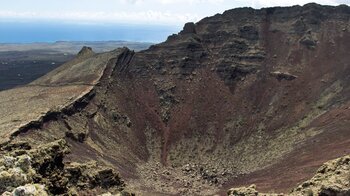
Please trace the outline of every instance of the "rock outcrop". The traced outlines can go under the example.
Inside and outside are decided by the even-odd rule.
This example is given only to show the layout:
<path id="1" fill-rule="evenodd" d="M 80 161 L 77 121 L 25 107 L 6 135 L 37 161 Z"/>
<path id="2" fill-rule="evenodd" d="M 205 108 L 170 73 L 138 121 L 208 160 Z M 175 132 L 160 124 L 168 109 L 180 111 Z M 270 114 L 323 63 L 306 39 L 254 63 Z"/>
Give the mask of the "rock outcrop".
<path id="1" fill-rule="evenodd" d="M 65 140 L 61 139 L 32 149 L 14 148 L 10 148 L 10 151 L 6 150 L 2 150 L 2 157 L 0 160 L 0 191 L 4 195 L 52 195 L 75 194 L 73 193 L 83 192 L 92 194 L 95 191 L 112 191 L 116 194 L 123 190 L 125 185 L 118 174 L 112 169 L 99 166 L 94 162 L 85 163 L 67 162 L 63 162 L 64 157 L 69 153 L 69 147 Z M 6 145 L 3 149 L 9 149 Z"/>
<path id="2" fill-rule="evenodd" d="M 27 184 L 23 186 L 20 186 L 16 188 L 11 192 L 5 192 L 1 195 L 4 196 L 48 196 L 48 194 L 46 190 L 45 191 L 45 186 L 40 184 Z"/>
<path id="3" fill-rule="evenodd" d="M 89 47 L 84 46 L 78 53 L 78 55 L 77 53 L 78 58 L 84 58 L 93 56 L 95 54 L 92 49 L 93 48 Z"/>
<path id="4" fill-rule="evenodd" d="M 256 191 L 256 186 L 254 185 L 252 185 L 248 187 L 244 187 L 234 188 L 230 189 L 227 194 L 229 196 L 258 196 L 259 194 L 257 190 Z"/>
<path id="5" fill-rule="evenodd" d="M 348 155 L 343 157 L 333 160 L 327 162 L 322 165 L 317 171 L 315 175 L 311 179 L 304 182 L 287 194 L 265 193 L 260 193 L 256 190 L 256 186 L 254 185 L 247 187 L 231 188 L 227 193 L 228 196 L 281 196 L 285 195 L 292 196 L 299 196 L 303 195 L 308 196 L 316 195 L 325 196 L 343 196 L 350 195 L 350 155 Z"/>
<path id="6" fill-rule="evenodd" d="M 292 190 L 291 195 L 334 195 L 341 196 L 350 195 L 350 155 L 349 155 L 330 161 L 324 164 L 317 170 L 316 175 L 309 180 L 303 183 L 296 188 Z"/>
<path id="7" fill-rule="evenodd" d="M 275 77 L 276 77 L 276 79 L 280 81 L 283 80 L 293 80 L 297 78 L 298 77 L 287 72 L 274 71 L 276 72 L 271 72 L 270 74 Z"/>

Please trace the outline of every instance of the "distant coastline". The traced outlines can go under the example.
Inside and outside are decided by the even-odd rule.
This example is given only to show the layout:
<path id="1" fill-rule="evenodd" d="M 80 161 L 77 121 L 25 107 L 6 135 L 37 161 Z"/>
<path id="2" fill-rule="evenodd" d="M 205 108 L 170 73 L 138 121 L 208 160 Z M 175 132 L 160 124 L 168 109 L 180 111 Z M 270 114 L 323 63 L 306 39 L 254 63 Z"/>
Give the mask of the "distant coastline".
<path id="1" fill-rule="evenodd" d="M 147 42 L 158 43 L 166 40 L 167 36 L 177 32 L 182 28 L 178 26 L 155 25 L 151 24 L 147 25 L 123 24 L 110 24 L 106 25 L 92 24 L 77 24 L 55 23 L 23 22 L 10 22 L 0 21 L 1 30 L 0 33 L 0 43 L 33 43 L 48 42 L 53 43 L 58 40 L 67 41 L 100 41 L 123 40 L 133 42 Z"/>
<path id="2" fill-rule="evenodd" d="M 150 46 L 157 43 L 148 42 L 144 42 L 124 41 L 118 40 L 120 41 L 65 41 L 45 42 L 23 43 L 0 43 L 0 53 L 3 52 L 17 51 L 15 52 L 35 51 L 40 53 L 44 52 L 65 53 L 73 54 L 74 55 L 79 52 L 82 47 L 85 46 L 91 47 L 95 52 L 104 52 L 108 51 L 113 50 L 119 47 L 127 47 L 132 50 L 138 51 L 147 49 Z"/>

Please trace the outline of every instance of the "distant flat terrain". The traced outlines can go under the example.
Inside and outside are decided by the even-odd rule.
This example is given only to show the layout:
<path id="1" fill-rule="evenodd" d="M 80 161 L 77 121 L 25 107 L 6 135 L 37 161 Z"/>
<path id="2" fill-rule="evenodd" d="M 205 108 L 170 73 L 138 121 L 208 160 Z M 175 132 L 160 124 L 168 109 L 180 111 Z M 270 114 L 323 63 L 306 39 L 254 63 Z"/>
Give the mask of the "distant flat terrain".
<path id="1" fill-rule="evenodd" d="M 80 42 L 69 42 L 59 41 L 61 42 L 47 43 L 15 44 L 16 43 L 6 44 L 0 44 L 0 91 L 27 84 L 51 71 L 74 57 L 84 45 L 90 47 L 96 52 L 106 52 L 121 47 L 127 47 L 130 49 L 137 51 L 146 49 L 153 43 L 117 41 Z"/>
<path id="2" fill-rule="evenodd" d="M 137 51 L 147 49 L 153 43 L 145 42 L 140 42 L 118 41 L 90 41 L 86 42 L 82 41 L 58 41 L 53 43 L 39 43 L 41 42 L 35 43 L 24 44 L 10 43 L 0 43 L 0 52 L 15 51 L 34 51 L 38 50 L 51 51 L 55 51 L 63 53 L 69 53 L 76 54 L 84 46 L 92 47 L 95 52 L 104 52 L 112 50 L 121 47 L 128 47 L 129 49 Z"/>

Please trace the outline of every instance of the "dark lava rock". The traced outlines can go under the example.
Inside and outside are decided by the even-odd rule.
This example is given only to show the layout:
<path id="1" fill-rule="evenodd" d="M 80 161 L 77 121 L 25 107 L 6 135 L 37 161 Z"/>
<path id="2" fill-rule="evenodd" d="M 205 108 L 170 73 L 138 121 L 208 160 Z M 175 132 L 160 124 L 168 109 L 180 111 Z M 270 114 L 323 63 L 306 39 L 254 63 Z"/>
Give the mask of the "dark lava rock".
<path id="1" fill-rule="evenodd" d="M 275 78 L 279 81 L 284 80 L 293 80 L 297 78 L 297 76 L 290 74 L 286 72 L 274 71 L 276 72 L 271 72 L 270 74 L 275 77 L 277 77 Z"/>
<path id="2" fill-rule="evenodd" d="M 259 38 L 259 33 L 257 29 L 255 28 L 257 27 L 251 26 L 244 26 L 239 30 L 240 32 L 240 36 L 243 38 L 250 40 L 258 40 Z"/>
<path id="3" fill-rule="evenodd" d="M 300 41 L 300 43 L 304 45 L 308 48 L 312 49 L 315 48 L 316 44 L 317 46 L 317 40 L 315 40 L 311 35 L 307 35 L 303 37 L 302 37 Z"/>
<path id="4" fill-rule="evenodd" d="M 192 22 L 187 23 L 185 24 L 183 30 L 179 33 L 183 35 L 186 34 L 196 34 L 195 24 Z"/>

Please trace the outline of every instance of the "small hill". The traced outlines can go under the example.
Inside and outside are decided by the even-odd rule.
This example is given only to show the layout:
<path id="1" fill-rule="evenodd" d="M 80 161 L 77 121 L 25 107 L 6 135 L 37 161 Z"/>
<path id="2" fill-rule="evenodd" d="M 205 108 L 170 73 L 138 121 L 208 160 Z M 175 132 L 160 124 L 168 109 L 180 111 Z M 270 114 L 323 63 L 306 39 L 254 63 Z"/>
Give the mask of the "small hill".
<path id="1" fill-rule="evenodd" d="M 117 41 L 84 42 L 69 42 L 59 41 L 61 42 L 49 43 L 12 44 L 0 43 L 0 91 L 10 89 L 16 87 L 25 85 L 39 78 L 63 64 L 73 59 L 80 49 L 84 46 L 92 48 L 98 53 L 105 52 L 121 47 L 126 47 L 138 51 L 146 49 L 152 44 L 150 43 L 137 42 Z"/>

